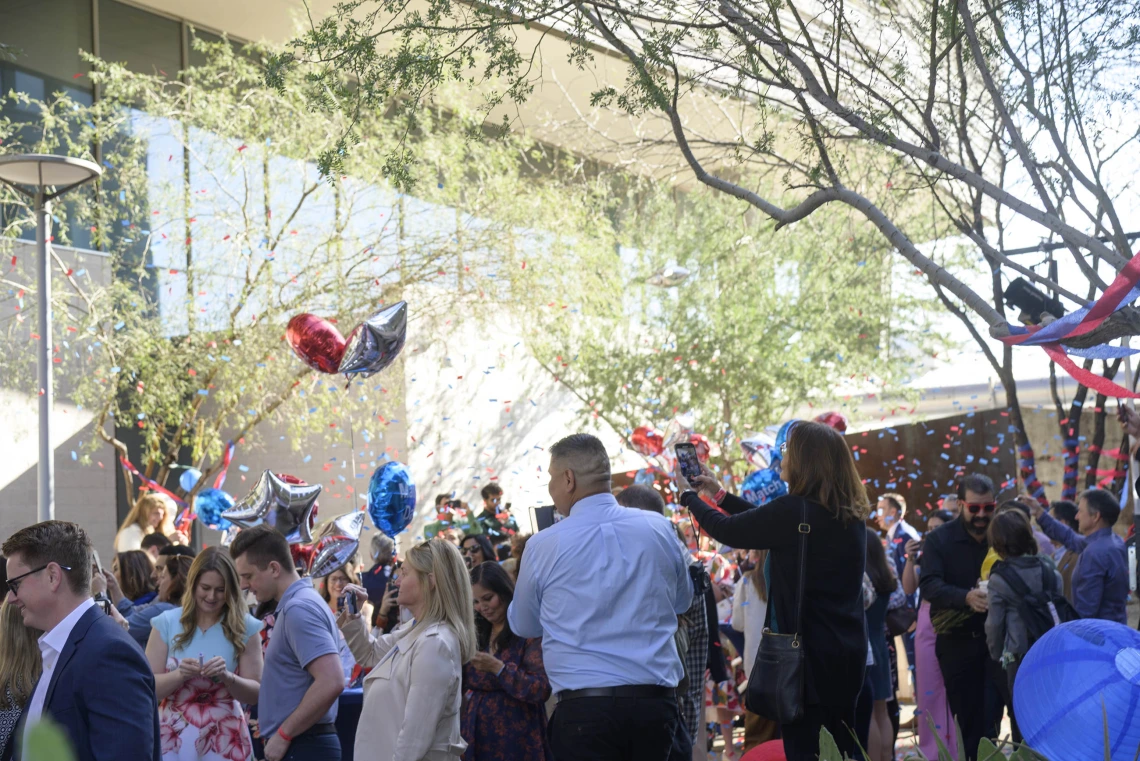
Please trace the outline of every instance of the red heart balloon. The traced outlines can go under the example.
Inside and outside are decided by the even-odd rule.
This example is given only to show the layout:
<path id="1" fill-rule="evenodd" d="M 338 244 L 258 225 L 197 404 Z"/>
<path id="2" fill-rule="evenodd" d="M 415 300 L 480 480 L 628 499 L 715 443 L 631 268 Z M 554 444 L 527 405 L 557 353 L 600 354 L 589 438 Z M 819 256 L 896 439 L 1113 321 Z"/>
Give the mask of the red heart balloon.
<path id="1" fill-rule="evenodd" d="M 297 356 L 310 367 L 321 372 L 333 374 L 337 372 L 346 347 L 346 341 L 334 325 L 324 319 L 310 313 L 303 313 L 292 317 L 287 326 L 286 337 Z"/>
<path id="2" fill-rule="evenodd" d="M 640 426 L 635 428 L 630 438 L 631 443 L 634 449 L 644 456 L 655 456 L 662 453 L 664 445 L 664 440 L 660 432 L 645 426 Z"/>
<path id="3" fill-rule="evenodd" d="M 695 447 L 698 459 L 702 463 L 707 463 L 710 456 L 710 445 L 706 436 L 702 434 L 694 433 L 690 435 L 690 441 Z"/>
<path id="4" fill-rule="evenodd" d="M 831 411 L 820 414 L 814 420 L 829 426 L 841 433 L 845 433 L 848 426 L 848 422 L 845 416 L 835 411 Z"/>

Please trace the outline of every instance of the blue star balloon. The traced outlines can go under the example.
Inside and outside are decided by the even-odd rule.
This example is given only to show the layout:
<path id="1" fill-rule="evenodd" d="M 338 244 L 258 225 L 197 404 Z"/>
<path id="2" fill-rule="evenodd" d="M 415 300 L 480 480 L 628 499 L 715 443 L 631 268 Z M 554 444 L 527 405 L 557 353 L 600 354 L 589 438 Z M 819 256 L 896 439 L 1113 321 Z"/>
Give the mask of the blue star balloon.
<path id="1" fill-rule="evenodd" d="M 368 503 L 368 513 L 376 527 L 390 537 L 394 537 L 408 526 L 414 514 L 416 499 L 416 488 L 411 478 L 411 474 L 407 467 L 398 462 L 392 461 L 378 468 L 374 473 L 369 484 Z"/>
<path id="2" fill-rule="evenodd" d="M 765 504 L 771 500 L 787 494 L 787 486 L 781 479 L 779 473 L 773 469 L 764 469 L 752 473 L 743 482 L 741 495 L 743 499 L 757 506 Z"/>
<path id="3" fill-rule="evenodd" d="M 195 512 L 204 525 L 214 530 L 226 530 L 232 524 L 222 516 L 223 511 L 228 510 L 234 506 L 235 502 L 233 497 L 220 489 L 209 488 L 202 491 L 196 495 L 194 503 Z"/>

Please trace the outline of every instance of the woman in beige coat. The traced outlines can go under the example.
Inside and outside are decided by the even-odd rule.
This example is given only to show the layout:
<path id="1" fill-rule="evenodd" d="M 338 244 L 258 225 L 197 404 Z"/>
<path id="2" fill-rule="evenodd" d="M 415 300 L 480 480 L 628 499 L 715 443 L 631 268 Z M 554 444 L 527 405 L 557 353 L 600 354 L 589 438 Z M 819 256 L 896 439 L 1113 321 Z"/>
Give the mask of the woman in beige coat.
<path id="1" fill-rule="evenodd" d="M 414 619 L 378 638 L 371 637 L 363 617 L 342 611 L 338 623 L 357 663 L 370 671 L 364 681 L 364 700 L 355 741 L 355 757 L 363 761 L 453 761 L 461 756 L 466 746 L 460 734 L 460 711 L 462 695 L 462 668 L 476 650 L 473 605 L 468 573 L 458 550 L 445 540 L 433 539 L 410 550 L 397 577 L 393 579 L 398 588 L 397 604 L 410 610 Z M 361 608 L 368 598 L 365 588 L 351 584 L 346 590 L 354 593 Z"/>

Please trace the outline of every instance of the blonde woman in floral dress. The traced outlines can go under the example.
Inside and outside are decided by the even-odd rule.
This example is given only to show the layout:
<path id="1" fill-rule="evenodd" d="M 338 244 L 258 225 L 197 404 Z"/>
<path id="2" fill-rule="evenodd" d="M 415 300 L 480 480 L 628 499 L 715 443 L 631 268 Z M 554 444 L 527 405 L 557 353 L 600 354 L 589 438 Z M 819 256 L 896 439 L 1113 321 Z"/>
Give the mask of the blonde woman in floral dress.
<path id="1" fill-rule="evenodd" d="M 259 633 L 263 624 L 250 614 L 242 601 L 238 576 L 232 560 L 225 552 L 210 548 L 197 556 L 190 570 L 181 606 L 155 617 L 146 652 L 156 679 L 163 761 L 251 761 L 252 749 L 242 704 L 257 704 L 263 661 Z"/>

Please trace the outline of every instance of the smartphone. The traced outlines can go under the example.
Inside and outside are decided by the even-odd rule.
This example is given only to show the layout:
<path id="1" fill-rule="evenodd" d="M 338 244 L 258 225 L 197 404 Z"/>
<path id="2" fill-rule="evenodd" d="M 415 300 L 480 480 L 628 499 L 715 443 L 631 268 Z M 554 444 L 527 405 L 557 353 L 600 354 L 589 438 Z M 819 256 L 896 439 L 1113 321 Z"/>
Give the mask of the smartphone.
<path id="1" fill-rule="evenodd" d="M 101 563 L 100 557 L 98 551 L 92 548 L 92 557 L 94 566 L 97 571 L 101 574 L 103 573 L 103 569 Z"/>
<path id="2" fill-rule="evenodd" d="M 531 507 L 532 523 L 535 527 L 536 531 L 541 531 L 553 525 L 559 517 L 553 505 L 548 506 Z"/>
<path id="3" fill-rule="evenodd" d="M 459 500 L 450 500 L 448 503 L 449 508 L 453 510 L 458 510 L 462 509 L 462 502 Z"/>
<path id="4" fill-rule="evenodd" d="M 359 612 L 356 594 L 349 592 L 347 592 L 338 599 L 338 605 L 340 609 L 345 610 L 352 615 L 357 615 Z"/>
<path id="5" fill-rule="evenodd" d="M 675 447 L 676 458 L 682 475 L 691 482 L 696 477 L 701 475 L 701 469 L 695 446 L 691 443 L 677 443 Z"/>

